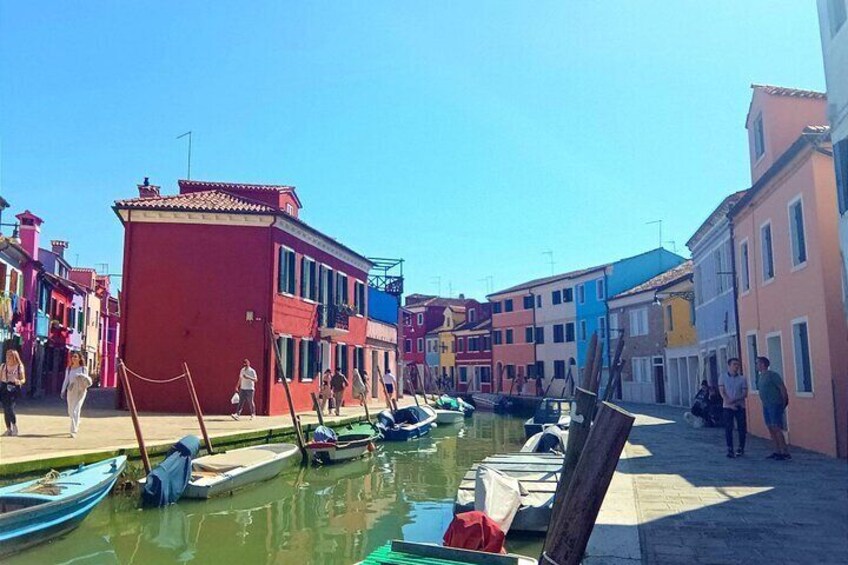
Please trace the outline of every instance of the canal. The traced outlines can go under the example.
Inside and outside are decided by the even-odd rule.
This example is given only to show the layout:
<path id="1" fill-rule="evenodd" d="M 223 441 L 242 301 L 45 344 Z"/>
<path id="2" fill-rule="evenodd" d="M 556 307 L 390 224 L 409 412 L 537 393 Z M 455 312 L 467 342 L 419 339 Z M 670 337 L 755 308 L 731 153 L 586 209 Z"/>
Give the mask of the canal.
<path id="1" fill-rule="evenodd" d="M 7 560 L 6 564 L 154 564 L 167 563 L 230 564 L 249 563 L 347 565 L 354 563 L 392 538 L 439 543 L 452 518 L 453 501 L 462 475 L 476 462 L 495 453 L 519 450 L 524 440 L 523 419 L 479 413 L 459 427 L 438 427 L 430 437 L 405 443 L 383 443 L 373 455 L 337 466 L 303 468 L 224 498 L 207 501 L 184 501 L 163 509 L 138 509 L 137 498 L 117 495 L 105 500 L 76 530 L 50 544 L 39 546 Z M 541 538 L 508 539 L 508 550 L 537 557 L 541 548 Z"/>

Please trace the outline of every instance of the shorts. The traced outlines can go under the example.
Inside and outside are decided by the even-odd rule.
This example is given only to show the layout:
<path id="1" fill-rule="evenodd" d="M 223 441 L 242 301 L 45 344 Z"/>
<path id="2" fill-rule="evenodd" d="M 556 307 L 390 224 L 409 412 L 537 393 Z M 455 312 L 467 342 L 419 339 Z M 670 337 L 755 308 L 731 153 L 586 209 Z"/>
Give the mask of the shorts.
<path id="1" fill-rule="evenodd" d="M 779 428 L 783 430 L 786 430 L 785 413 L 785 406 L 781 404 L 763 404 L 763 414 L 766 426 L 770 428 Z"/>
<path id="2" fill-rule="evenodd" d="M 385 383 L 386 390 L 390 395 L 394 393 L 394 389 L 393 384 L 389 383 Z"/>

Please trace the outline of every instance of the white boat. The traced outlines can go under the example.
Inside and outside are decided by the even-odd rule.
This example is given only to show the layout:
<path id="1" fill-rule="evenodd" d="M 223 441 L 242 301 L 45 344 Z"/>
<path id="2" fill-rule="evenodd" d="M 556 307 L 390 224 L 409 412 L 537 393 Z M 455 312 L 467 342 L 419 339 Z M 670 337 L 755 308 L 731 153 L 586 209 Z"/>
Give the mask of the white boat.
<path id="1" fill-rule="evenodd" d="M 536 433 L 527 440 L 520 451 L 523 453 L 557 453 L 564 454 L 566 450 L 568 437 L 568 431 L 555 426 L 549 426 L 542 432 Z"/>
<path id="2" fill-rule="evenodd" d="M 374 444 L 381 436 L 371 424 L 360 424 L 355 426 L 348 426 L 337 432 L 331 428 L 319 427 L 315 432 L 312 441 L 306 445 L 306 449 L 314 462 L 326 464 L 346 461 L 360 457 L 375 449 Z"/>
<path id="3" fill-rule="evenodd" d="M 435 409 L 436 415 L 436 420 L 437 424 L 456 424 L 464 422 L 465 416 L 463 412 L 449 410 Z"/>
<path id="4" fill-rule="evenodd" d="M 192 476 L 182 497 L 189 498 L 204 499 L 228 493 L 251 484 L 273 478 L 289 467 L 297 465 L 300 461 L 300 454 L 297 445 L 285 443 L 275 443 L 248 447 L 231 450 L 224 453 L 203 456 L 192 461 Z"/>

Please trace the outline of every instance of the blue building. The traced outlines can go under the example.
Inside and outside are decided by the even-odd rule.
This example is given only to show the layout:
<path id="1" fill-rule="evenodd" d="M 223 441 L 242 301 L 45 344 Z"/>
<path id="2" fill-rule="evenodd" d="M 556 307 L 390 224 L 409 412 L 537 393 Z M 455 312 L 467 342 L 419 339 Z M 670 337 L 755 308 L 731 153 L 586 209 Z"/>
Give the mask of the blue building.
<path id="1" fill-rule="evenodd" d="M 745 194 L 745 189 L 727 196 L 696 231 L 687 243 L 692 255 L 694 266 L 695 304 L 695 322 L 704 376 L 712 385 L 717 386 L 718 377 L 725 368 L 728 357 L 739 357 L 738 321 L 736 307 L 734 266 L 735 262 L 732 226 L 727 216 L 728 212 Z M 747 254 L 752 246 L 740 241 L 739 253 Z M 749 289 L 742 288 L 741 293 L 748 293 Z M 741 260 L 748 263 L 748 256 Z"/>
<path id="2" fill-rule="evenodd" d="M 573 280 L 575 297 L 577 320 L 577 362 L 580 369 L 586 365 L 586 352 L 592 333 L 596 331 L 604 346 L 603 363 L 607 368 L 611 359 L 610 334 L 618 328 L 610 328 L 608 298 L 634 287 L 684 262 L 684 258 L 661 247 L 647 252 L 593 268 Z M 602 383 L 606 382 L 606 375 L 602 375 Z"/>

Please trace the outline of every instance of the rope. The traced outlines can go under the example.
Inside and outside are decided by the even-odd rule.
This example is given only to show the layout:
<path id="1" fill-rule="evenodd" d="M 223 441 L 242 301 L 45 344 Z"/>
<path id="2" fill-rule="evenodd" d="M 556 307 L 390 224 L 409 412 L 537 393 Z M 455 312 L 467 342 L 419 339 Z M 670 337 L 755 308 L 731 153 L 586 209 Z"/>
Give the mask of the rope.
<path id="1" fill-rule="evenodd" d="M 546 552 L 543 552 L 541 557 L 544 561 L 553 565 L 559 565 L 556 561 L 549 557 Z"/>
<path id="2" fill-rule="evenodd" d="M 32 493 L 50 496 L 57 496 L 64 487 L 53 483 L 60 478 L 60 473 L 55 470 L 50 470 L 45 476 L 26 488 L 18 492 L 25 493 Z"/>
<path id="3" fill-rule="evenodd" d="M 184 373 L 172 378 L 164 380 L 157 380 L 145 378 L 131 370 L 124 364 L 123 365 L 125 371 L 143 382 L 147 382 L 153 384 L 165 384 L 173 382 L 186 377 L 186 374 Z"/>

